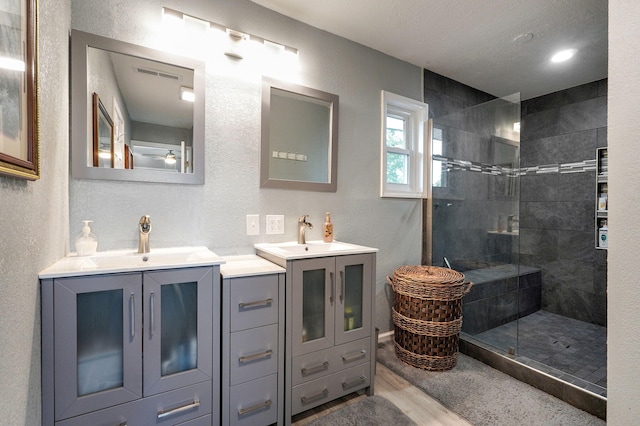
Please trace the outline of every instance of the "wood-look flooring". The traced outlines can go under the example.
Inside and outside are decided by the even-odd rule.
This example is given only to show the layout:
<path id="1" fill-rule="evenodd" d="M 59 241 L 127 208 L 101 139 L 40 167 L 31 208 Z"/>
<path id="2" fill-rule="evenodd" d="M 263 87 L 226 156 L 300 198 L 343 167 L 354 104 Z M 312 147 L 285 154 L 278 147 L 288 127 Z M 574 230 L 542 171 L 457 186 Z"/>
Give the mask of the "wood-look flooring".
<path id="1" fill-rule="evenodd" d="M 375 394 L 384 397 L 394 404 L 410 418 L 419 425 L 430 426 L 473 426 L 468 421 L 446 408 L 436 400 L 430 397 L 420 389 L 414 386 L 378 362 L 375 380 Z M 292 418 L 292 424 L 298 426 L 304 426 L 319 418 L 348 405 L 352 404 L 367 396 L 354 393 L 302 413 Z"/>

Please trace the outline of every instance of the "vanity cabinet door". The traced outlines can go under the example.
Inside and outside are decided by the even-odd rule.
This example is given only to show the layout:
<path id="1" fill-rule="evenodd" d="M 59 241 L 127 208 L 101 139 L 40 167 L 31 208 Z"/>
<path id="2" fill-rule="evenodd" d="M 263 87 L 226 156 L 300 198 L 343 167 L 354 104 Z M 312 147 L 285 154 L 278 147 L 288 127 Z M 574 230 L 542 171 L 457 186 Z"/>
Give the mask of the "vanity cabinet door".
<path id="1" fill-rule="evenodd" d="M 291 287 L 292 295 L 291 313 L 293 317 L 291 342 L 293 355 L 296 356 L 332 347 L 334 343 L 334 307 L 336 302 L 335 273 L 335 261 L 333 257 L 327 258 L 317 258 L 294 261 L 292 269 L 293 283 Z"/>
<path id="2" fill-rule="evenodd" d="M 337 300 L 336 304 L 335 343 L 338 345 L 371 336 L 372 282 L 372 257 L 369 253 L 360 255 L 340 256 L 336 257 L 337 280 L 336 284 Z"/>
<path id="3" fill-rule="evenodd" d="M 148 396 L 211 379 L 213 366 L 212 345 L 213 269 L 208 267 L 144 272 L 144 395 Z"/>
<path id="4" fill-rule="evenodd" d="M 129 274 L 105 275 L 55 279 L 53 285 L 54 308 L 53 312 L 55 341 L 54 345 L 55 407 L 55 419 L 59 420 L 138 399 L 142 396 L 142 303 L 141 298 L 142 278 L 140 273 Z"/>

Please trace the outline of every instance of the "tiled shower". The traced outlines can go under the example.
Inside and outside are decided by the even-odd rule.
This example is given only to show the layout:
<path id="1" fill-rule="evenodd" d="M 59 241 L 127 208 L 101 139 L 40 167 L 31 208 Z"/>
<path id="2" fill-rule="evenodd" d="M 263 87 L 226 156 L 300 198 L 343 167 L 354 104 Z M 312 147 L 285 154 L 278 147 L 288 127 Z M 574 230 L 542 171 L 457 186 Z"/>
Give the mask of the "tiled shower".
<path id="1" fill-rule="evenodd" d="M 600 396 L 606 396 L 606 250 L 596 249 L 596 183 L 595 162 L 596 148 L 606 147 L 606 79 L 521 102 L 516 94 L 500 100 L 429 71 L 425 71 L 425 102 L 429 104 L 433 125 L 432 138 L 433 174 L 430 200 L 425 201 L 425 237 L 423 263 L 449 264 L 475 283 L 463 303 L 463 334 L 521 362 Z"/>

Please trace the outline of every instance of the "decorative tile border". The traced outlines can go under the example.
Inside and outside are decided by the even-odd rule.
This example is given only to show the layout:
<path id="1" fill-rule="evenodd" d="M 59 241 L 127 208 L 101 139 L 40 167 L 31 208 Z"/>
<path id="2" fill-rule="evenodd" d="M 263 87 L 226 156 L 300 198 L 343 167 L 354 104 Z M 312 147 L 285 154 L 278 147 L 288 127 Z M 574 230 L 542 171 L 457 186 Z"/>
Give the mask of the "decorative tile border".
<path id="1" fill-rule="evenodd" d="M 562 174 L 587 172 L 596 170 L 596 159 L 586 160 L 577 162 L 532 166 L 520 168 L 516 168 L 498 165 L 493 165 L 441 156 L 442 155 L 433 155 L 433 161 L 438 161 L 442 163 L 447 172 L 458 171 L 466 171 L 479 172 L 484 174 L 497 176 L 502 175 L 509 177 L 516 177 L 535 174 L 543 174 L 558 173 Z"/>

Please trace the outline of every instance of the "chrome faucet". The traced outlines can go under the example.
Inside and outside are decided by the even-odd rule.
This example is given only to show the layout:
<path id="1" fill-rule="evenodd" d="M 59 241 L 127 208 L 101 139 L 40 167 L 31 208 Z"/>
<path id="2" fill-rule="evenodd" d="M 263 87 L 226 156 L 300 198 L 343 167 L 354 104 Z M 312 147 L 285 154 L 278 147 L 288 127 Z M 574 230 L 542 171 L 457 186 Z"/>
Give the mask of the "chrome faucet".
<path id="1" fill-rule="evenodd" d="M 309 222 L 307 222 L 307 217 L 308 219 L 309 215 L 302 215 L 299 217 L 298 224 L 298 244 L 304 244 L 306 243 L 306 239 L 305 234 L 306 228 L 312 229 L 313 225 Z"/>
<path id="2" fill-rule="evenodd" d="M 144 215 L 140 218 L 139 225 L 139 242 L 138 253 L 150 253 L 149 234 L 151 231 L 151 224 L 149 215 Z"/>

